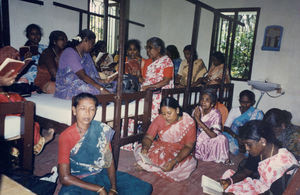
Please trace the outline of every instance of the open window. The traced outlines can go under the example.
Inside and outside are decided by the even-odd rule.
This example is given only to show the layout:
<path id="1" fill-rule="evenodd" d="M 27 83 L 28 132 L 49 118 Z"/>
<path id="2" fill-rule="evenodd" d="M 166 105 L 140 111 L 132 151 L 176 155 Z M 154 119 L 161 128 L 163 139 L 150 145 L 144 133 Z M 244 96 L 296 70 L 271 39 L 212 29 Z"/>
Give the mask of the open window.
<path id="1" fill-rule="evenodd" d="M 118 37 L 119 29 L 118 31 L 119 23 L 119 4 L 117 1 L 113 0 L 90 0 L 89 3 L 89 11 L 92 13 L 99 14 L 97 15 L 90 15 L 89 22 L 89 29 L 91 29 L 96 35 L 96 41 L 101 40 L 103 40 L 107 42 L 107 49 L 109 53 L 114 53 L 117 48 L 118 44 Z"/>
<path id="2" fill-rule="evenodd" d="M 212 43 L 211 52 L 219 51 L 224 53 L 226 58 L 226 62 L 228 65 L 230 71 L 230 75 L 232 80 L 237 80 L 246 81 L 251 79 L 251 75 L 255 45 L 260 8 L 240 8 L 236 9 L 219 9 L 223 14 L 231 17 L 245 24 L 245 26 L 237 25 L 215 15 L 214 21 L 213 32 L 213 39 Z"/>

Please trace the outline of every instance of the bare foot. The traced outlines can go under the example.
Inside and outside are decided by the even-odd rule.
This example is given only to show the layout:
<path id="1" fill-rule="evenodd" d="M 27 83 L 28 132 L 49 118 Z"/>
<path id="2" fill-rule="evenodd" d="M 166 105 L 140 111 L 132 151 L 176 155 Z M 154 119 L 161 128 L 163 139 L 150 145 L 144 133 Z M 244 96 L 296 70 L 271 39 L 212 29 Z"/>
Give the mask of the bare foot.
<path id="1" fill-rule="evenodd" d="M 53 139 L 55 130 L 53 128 L 49 128 L 48 132 L 47 130 L 47 134 L 48 135 L 44 136 L 45 140 L 45 144 L 46 144 L 52 140 Z"/>

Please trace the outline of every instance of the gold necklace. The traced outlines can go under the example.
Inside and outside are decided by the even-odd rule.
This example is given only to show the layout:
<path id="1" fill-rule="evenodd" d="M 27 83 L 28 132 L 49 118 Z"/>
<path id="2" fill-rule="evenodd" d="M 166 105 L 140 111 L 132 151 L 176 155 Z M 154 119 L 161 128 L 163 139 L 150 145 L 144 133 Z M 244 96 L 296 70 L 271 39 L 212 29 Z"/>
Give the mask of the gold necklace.
<path id="1" fill-rule="evenodd" d="M 270 157 L 273 156 L 274 148 L 274 144 L 272 144 L 272 149 L 271 150 Z M 260 159 L 262 162 L 262 154 L 260 154 Z"/>

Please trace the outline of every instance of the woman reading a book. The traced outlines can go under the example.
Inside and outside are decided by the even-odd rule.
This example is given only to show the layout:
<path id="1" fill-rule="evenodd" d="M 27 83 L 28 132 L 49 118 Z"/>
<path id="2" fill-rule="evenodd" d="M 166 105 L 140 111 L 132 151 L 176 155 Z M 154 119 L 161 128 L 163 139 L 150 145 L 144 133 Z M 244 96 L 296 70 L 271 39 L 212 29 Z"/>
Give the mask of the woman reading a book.
<path id="1" fill-rule="evenodd" d="M 248 121 L 248 122 L 240 128 L 240 137 L 250 155 L 254 157 L 259 157 L 259 161 L 258 168 L 259 177 L 255 179 L 248 177 L 240 181 L 234 171 L 230 169 L 224 173 L 220 182 L 223 187 L 227 193 L 242 194 L 261 194 L 265 192 L 270 189 L 272 183 L 281 178 L 286 171 L 288 169 L 293 165 L 298 165 L 297 161 L 291 152 L 284 148 L 281 148 L 276 145 L 275 136 L 270 125 L 269 125 L 264 121 L 256 120 Z"/>
<path id="2" fill-rule="evenodd" d="M 216 92 L 212 89 L 207 89 L 203 91 L 201 96 L 199 106 L 197 106 L 193 112 L 193 115 L 198 127 L 197 138 L 195 150 L 195 157 L 200 160 L 207 161 L 213 161 L 218 163 L 220 162 L 225 163 L 229 163 L 229 154 L 228 141 L 221 131 L 221 116 L 220 111 L 214 108 L 217 100 Z"/>
<path id="3" fill-rule="evenodd" d="M 7 58 L 15 59 L 19 60 L 19 54 L 17 50 L 10 46 L 6 46 L 1 48 L 0 49 L 0 64 Z M 10 71 L 6 73 L 2 76 L 0 76 L 0 87 L 3 86 L 9 86 L 13 84 L 14 83 L 17 76 L 18 75 L 14 73 L 14 70 L 10 70 Z"/>
<path id="4" fill-rule="evenodd" d="M 39 59 L 39 63 L 38 67 L 37 76 L 34 82 L 35 85 L 39 87 L 45 93 L 54 94 L 55 90 L 55 86 L 56 74 L 58 67 L 59 58 L 62 52 L 65 47 L 67 41 L 67 37 L 65 33 L 61 31 L 53 31 L 50 33 L 49 40 L 49 44 L 48 48 L 44 50 Z"/>
<path id="5" fill-rule="evenodd" d="M 43 35 L 43 30 L 39 25 L 35 24 L 31 24 L 26 27 L 25 32 L 27 40 L 24 46 L 30 49 L 24 55 L 28 57 L 28 56 L 32 58 L 32 64 L 24 75 L 20 78 L 19 82 L 29 83 L 33 83 L 36 77 L 37 73 L 37 68 L 40 55 L 46 47 L 46 45 L 42 44 L 40 44 L 41 38 Z M 21 60 L 23 60 L 27 57 L 21 56 Z M 20 51 L 20 53 L 22 48 L 21 46 Z"/>
<path id="6" fill-rule="evenodd" d="M 137 146 L 134 151 L 134 154 L 137 161 L 137 168 L 158 174 L 159 175 L 172 181 L 180 181 L 188 178 L 192 172 L 196 169 L 197 162 L 191 154 L 196 140 L 196 133 L 195 122 L 188 114 L 183 112 L 177 101 L 171 97 L 167 97 L 162 100 L 160 106 L 160 115 L 154 119 L 142 141 L 142 144 Z M 145 155 L 151 160 L 148 161 L 144 159 Z M 157 137 L 157 139 L 153 139 Z"/>
<path id="7" fill-rule="evenodd" d="M 72 39 L 68 46 L 62 53 L 59 62 L 59 66 L 56 75 L 56 87 L 54 96 L 59 98 L 66 99 L 70 99 L 74 96 L 82 92 L 87 92 L 95 95 L 102 94 L 108 94 L 110 93 L 104 86 L 105 83 L 109 83 L 115 78 L 110 78 L 105 80 L 101 79 L 96 69 L 93 61 L 89 53 L 94 45 L 96 36 L 91 30 L 85 29 L 80 32 L 79 35 Z"/>
<path id="8" fill-rule="evenodd" d="M 114 132 L 109 126 L 103 123 L 93 120 L 98 104 L 97 98 L 93 95 L 88 93 L 81 93 L 74 98 L 74 102 L 72 108 L 73 113 L 76 117 L 77 122 L 62 132 L 59 138 L 58 166 L 59 172 L 59 178 L 63 186 L 58 194 L 83 194 L 88 195 L 92 194 L 109 195 L 121 194 L 126 195 L 136 194 L 143 195 L 151 194 L 152 190 L 152 185 L 126 173 L 117 171 L 115 169 L 114 161 L 111 149 L 111 142 Z"/>

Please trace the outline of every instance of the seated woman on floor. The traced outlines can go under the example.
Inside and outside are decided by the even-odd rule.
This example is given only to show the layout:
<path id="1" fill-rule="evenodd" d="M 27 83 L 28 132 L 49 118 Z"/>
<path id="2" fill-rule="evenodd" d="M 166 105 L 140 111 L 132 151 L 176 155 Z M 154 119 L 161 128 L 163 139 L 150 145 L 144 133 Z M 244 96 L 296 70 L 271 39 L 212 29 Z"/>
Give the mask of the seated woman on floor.
<path id="1" fill-rule="evenodd" d="M 197 135 L 197 139 L 195 149 L 195 157 L 200 160 L 207 161 L 213 161 L 218 163 L 220 162 L 225 163 L 229 163 L 229 154 L 228 141 L 221 131 L 222 123 L 220 111 L 214 108 L 217 100 L 216 92 L 212 89 L 205 89 L 201 95 L 199 106 L 197 106 L 193 112 L 193 115 L 198 127 Z"/>
<path id="2" fill-rule="evenodd" d="M 98 194 L 105 195 L 122 194 L 126 195 L 137 194 L 141 195 L 151 194 L 152 190 L 151 184 L 145 182 L 135 177 L 123 172 L 116 171 L 115 168 L 113 156 L 111 150 L 111 142 L 114 132 L 109 126 L 103 123 L 93 120 L 96 113 L 98 102 L 94 95 L 87 93 L 81 93 L 75 97 L 72 109 L 73 113 L 76 117 L 77 122 L 63 132 L 61 134 L 59 138 L 59 147 L 58 160 L 59 178 L 63 186 L 58 194 Z"/>
<path id="3" fill-rule="evenodd" d="M 281 110 L 277 108 L 273 108 L 269 110 L 268 110 L 265 115 L 263 119 L 266 122 L 271 126 L 279 143 L 282 147 L 287 148 L 299 161 L 300 159 L 300 130 L 299 126 L 296 126 L 291 123 L 292 115 L 291 113 L 285 110 Z"/>
<path id="4" fill-rule="evenodd" d="M 67 43 L 67 37 L 65 33 L 61 31 L 52 31 L 50 34 L 49 39 L 49 43 L 48 48 L 44 50 L 39 59 L 39 63 L 37 72 L 37 76 L 35 79 L 34 84 L 40 88 L 44 93 L 54 94 L 55 90 L 55 86 L 56 74 L 58 68 L 58 64 L 60 56 Z"/>
<path id="5" fill-rule="evenodd" d="M 174 67 L 174 77 L 175 79 L 178 73 L 179 68 L 182 61 L 180 57 L 180 55 L 178 51 L 176 46 L 174 45 L 168 45 L 166 48 L 166 53 L 171 60 L 172 60 Z"/>
<path id="6" fill-rule="evenodd" d="M 281 178 L 286 171 L 288 169 L 293 165 L 298 165 L 298 163 L 294 156 L 287 149 L 278 147 L 276 143 L 274 134 L 271 128 L 266 122 L 258 120 L 254 120 L 252 121 L 248 121 L 245 125 L 241 127 L 240 132 L 240 137 L 244 143 L 245 147 L 249 154 L 255 157 L 258 156 L 260 160 L 258 167 L 259 176 L 256 180 L 249 177 L 247 177 L 241 181 L 237 181 L 233 179 L 235 173 L 232 169 L 228 170 L 224 173 L 220 182 L 223 187 L 227 193 L 240 194 L 261 194 L 265 192 L 271 188 L 272 183 Z"/>
<path id="7" fill-rule="evenodd" d="M 260 110 L 253 107 L 255 103 L 255 95 L 252 91 L 248 90 L 242 90 L 244 91 L 240 92 L 239 97 L 240 106 L 231 109 L 228 115 L 228 117 L 224 125 L 224 130 L 223 134 L 226 136 L 229 141 L 229 149 L 231 153 L 235 155 L 239 154 L 240 150 L 238 146 L 243 145 L 240 141 L 239 137 L 239 133 L 238 129 L 250 120 L 262 120 L 263 118 L 263 112 Z"/>
<path id="8" fill-rule="evenodd" d="M 64 50 L 61 55 L 59 62 L 59 66 L 56 75 L 56 87 L 54 96 L 59 98 L 66 99 L 70 99 L 74 96 L 82 92 L 86 92 L 91 93 L 95 95 L 102 94 L 109 94 L 110 92 L 104 88 L 104 84 L 110 82 L 110 79 L 105 80 L 101 79 L 96 69 L 93 61 L 89 53 L 93 47 L 95 40 L 96 36 L 91 30 L 85 29 L 80 32 L 79 35 L 72 39 L 73 40 L 69 43 L 69 47 Z"/>
<path id="9" fill-rule="evenodd" d="M 175 83 L 177 87 L 183 87 L 187 86 L 187 81 L 189 69 L 189 63 L 193 60 L 192 57 L 191 53 L 192 47 L 191 45 L 186 45 L 188 46 L 185 46 L 183 51 L 184 53 L 185 59 L 181 62 L 176 79 L 175 78 Z M 195 50 L 194 49 L 194 54 L 193 56 L 195 60 L 193 63 L 193 70 L 191 82 L 192 86 L 197 86 L 196 81 L 204 76 L 207 71 L 207 70 L 202 59 L 198 59 L 197 51 Z"/>
<path id="10" fill-rule="evenodd" d="M 196 138 L 195 122 L 188 114 L 183 112 L 177 101 L 173 97 L 168 97 L 161 100 L 160 109 L 161 114 L 152 122 L 147 132 L 142 141 L 142 144 L 137 146 L 134 151 L 134 154 L 137 161 L 137 166 L 140 168 L 150 172 L 154 172 L 159 175 L 172 181 L 180 181 L 188 178 L 195 169 L 196 168 L 197 162 L 191 154 Z M 147 155 L 151 159 L 152 165 L 144 163 L 141 158 L 140 153 Z M 153 139 L 157 136 L 159 137 L 155 140 Z"/>
<path id="11" fill-rule="evenodd" d="M 30 56 L 32 59 L 32 65 L 27 69 L 24 71 L 28 71 L 20 78 L 19 82 L 29 83 L 33 83 L 36 77 L 37 73 L 37 68 L 39 59 L 42 52 L 46 49 L 46 45 L 40 44 L 41 38 L 43 35 L 43 30 L 39 25 L 35 24 L 31 24 L 26 27 L 25 31 L 27 40 L 25 44 L 25 46 L 29 46 L 30 47 L 30 51 L 25 54 L 26 57 Z M 25 59 L 22 59 L 24 56 L 21 56 L 21 61 Z M 32 49 L 32 48 L 36 48 L 37 49 Z"/>

